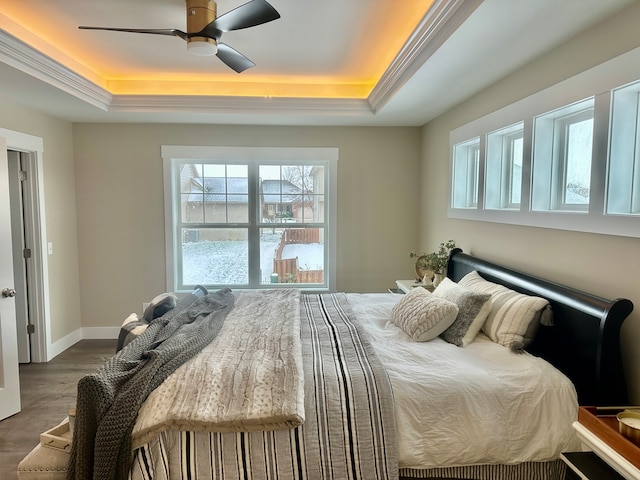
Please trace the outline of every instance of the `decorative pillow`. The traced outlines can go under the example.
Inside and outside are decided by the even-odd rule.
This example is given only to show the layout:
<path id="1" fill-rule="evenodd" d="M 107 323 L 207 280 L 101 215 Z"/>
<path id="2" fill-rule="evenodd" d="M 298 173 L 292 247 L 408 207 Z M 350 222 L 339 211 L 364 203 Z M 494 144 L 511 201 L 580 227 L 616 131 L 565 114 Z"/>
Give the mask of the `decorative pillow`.
<path id="1" fill-rule="evenodd" d="M 116 352 L 120 351 L 125 346 L 142 334 L 153 320 L 160 317 L 175 307 L 177 300 L 177 296 L 173 293 L 163 293 L 157 296 L 148 304 L 144 310 L 142 319 L 137 314 L 133 313 L 126 318 L 121 326 L 116 348 Z M 192 295 L 197 298 L 205 296 L 209 293 L 205 287 L 198 285 L 193 290 Z"/>
<path id="2" fill-rule="evenodd" d="M 163 293 L 153 298 L 149 304 L 148 304 L 143 313 L 143 317 L 146 322 L 151 323 L 156 318 L 160 317 L 175 307 L 177 300 L 177 296 L 173 293 Z"/>
<path id="3" fill-rule="evenodd" d="M 477 272 L 473 270 L 459 281 L 459 285 L 484 293 L 490 293 L 492 301 L 490 312 L 481 330 L 494 341 L 510 348 L 514 351 L 521 351 L 533 341 L 543 311 L 549 308 L 549 303 L 545 298 L 525 295 L 514 291 L 504 286 L 483 279 Z"/>
<path id="4" fill-rule="evenodd" d="M 453 303 L 433 295 L 421 286 L 409 291 L 393 308 L 391 312 L 391 321 L 414 340 L 420 342 L 431 340 L 437 337 L 453 323 L 458 313 L 458 307 Z"/>
<path id="5" fill-rule="evenodd" d="M 116 348 L 116 352 L 120 351 L 124 347 L 144 332 L 148 328 L 149 323 L 142 319 L 135 313 L 131 313 L 124 321 L 121 326 Z"/>
<path id="6" fill-rule="evenodd" d="M 459 285 L 448 278 L 444 278 L 434 291 L 433 295 L 444 299 L 456 304 L 459 310 L 458 314 L 452 325 L 441 334 L 442 338 L 448 342 L 456 345 L 460 347 L 464 347 L 471 343 L 480 331 L 491 309 L 491 293 L 481 293 Z"/>

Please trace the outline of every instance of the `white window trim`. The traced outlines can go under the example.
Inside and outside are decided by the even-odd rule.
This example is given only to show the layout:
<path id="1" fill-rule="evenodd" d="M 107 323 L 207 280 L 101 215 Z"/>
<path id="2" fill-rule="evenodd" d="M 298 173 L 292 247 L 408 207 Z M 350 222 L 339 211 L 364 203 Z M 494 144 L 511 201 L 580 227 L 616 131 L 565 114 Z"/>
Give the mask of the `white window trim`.
<path id="1" fill-rule="evenodd" d="M 450 132 L 449 171 L 449 195 L 448 218 L 482 221 L 624 236 L 640 238 L 640 222 L 637 215 L 605 215 L 604 199 L 608 142 L 609 109 L 603 105 L 608 105 L 612 90 L 638 80 L 637 66 L 640 61 L 640 48 L 636 48 L 593 68 L 460 127 Z M 532 140 L 532 118 L 536 116 L 595 95 L 596 99 L 594 129 L 594 159 L 602 158 L 602 166 L 595 160 L 592 166 L 592 179 L 589 212 L 539 212 L 530 210 L 531 165 L 529 156 Z M 455 145 L 476 137 L 484 138 L 487 133 L 524 120 L 525 124 L 524 141 L 526 169 L 523 165 L 523 182 L 521 210 L 485 210 L 480 199 L 478 208 L 455 208 L 452 203 L 453 187 L 453 157 Z M 483 191 L 484 185 L 480 184 L 479 192 Z M 479 177 L 484 180 L 482 171 Z M 481 166 L 483 153 L 481 149 Z"/>
<path id="2" fill-rule="evenodd" d="M 480 183 L 478 177 L 482 169 L 480 165 L 482 155 L 481 150 L 480 137 L 467 140 L 454 146 L 455 150 L 457 154 L 454 160 L 455 164 L 452 175 L 454 175 L 456 184 L 462 184 L 465 188 L 450 192 L 451 203 L 459 205 L 457 208 L 473 209 L 477 208 L 481 195 L 478 189 Z"/>
<path id="3" fill-rule="evenodd" d="M 564 194 L 566 190 L 565 179 L 565 172 L 568 160 L 566 156 L 567 127 L 587 117 L 595 120 L 595 100 L 593 96 L 582 101 L 556 109 L 538 116 L 534 120 L 534 142 L 532 150 L 533 157 L 532 164 L 532 209 L 539 212 L 560 212 L 587 213 L 589 209 L 589 203 L 578 205 L 565 203 Z M 604 161 L 604 157 L 593 157 L 593 144 L 589 159 L 592 170 L 595 162 Z M 592 142 L 595 135 L 595 125 L 592 134 Z"/>
<path id="4" fill-rule="evenodd" d="M 262 162 L 275 161 L 294 162 L 319 160 L 328 162 L 329 166 L 328 179 L 328 220 L 325 234 L 329 245 L 325 267 L 326 288 L 310 289 L 304 289 L 311 291 L 335 291 L 336 287 L 337 245 L 337 165 L 339 154 L 338 148 L 327 147 L 259 147 L 211 146 L 186 146 L 162 145 L 161 152 L 163 163 L 165 229 L 165 254 L 167 291 L 175 291 L 175 279 L 174 260 L 176 253 L 177 247 L 173 230 L 173 220 L 176 215 L 173 198 L 175 182 L 173 181 L 172 164 L 173 159 L 205 160 L 238 161 L 258 161 Z"/>

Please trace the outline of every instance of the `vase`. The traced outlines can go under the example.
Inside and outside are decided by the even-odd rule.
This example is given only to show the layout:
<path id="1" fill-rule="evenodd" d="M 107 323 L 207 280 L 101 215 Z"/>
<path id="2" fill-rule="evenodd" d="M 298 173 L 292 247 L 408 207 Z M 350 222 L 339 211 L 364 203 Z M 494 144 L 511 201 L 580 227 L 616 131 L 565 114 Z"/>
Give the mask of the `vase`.
<path id="1" fill-rule="evenodd" d="M 445 276 L 443 273 L 435 273 L 434 277 L 433 282 L 434 287 L 437 287 L 443 280 Z"/>
<path id="2" fill-rule="evenodd" d="M 415 278 L 418 280 L 422 280 L 426 274 L 427 275 L 432 276 L 432 271 L 429 267 L 427 262 L 427 258 L 425 255 L 421 255 L 416 259 L 415 264 L 415 269 L 417 277 Z"/>

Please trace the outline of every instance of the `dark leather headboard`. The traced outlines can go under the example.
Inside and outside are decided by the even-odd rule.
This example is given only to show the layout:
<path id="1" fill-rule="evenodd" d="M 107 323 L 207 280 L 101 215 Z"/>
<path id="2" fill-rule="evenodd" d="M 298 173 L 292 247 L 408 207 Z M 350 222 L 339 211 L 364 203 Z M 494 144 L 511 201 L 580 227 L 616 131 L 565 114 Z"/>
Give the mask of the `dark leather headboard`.
<path id="1" fill-rule="evenodd" d="M 554 326 L 540 326 L 534 341 L 526 350 L 547 360 L 572 380 L 576 388 L 580 405 L 597 406 L 627 405 L 628 399 L 620 349 L 620 330 L 624 321 L 633 309 L 633 303 L 627 299 L 609 300 L 475 258 L 456 248 L 451 254 L 446 275 L 456 283 L 466 274 L 475 270 L 486 280 L 504 285 L 521 293 L 543 297 L 550 302 L 553 312 Z"/>

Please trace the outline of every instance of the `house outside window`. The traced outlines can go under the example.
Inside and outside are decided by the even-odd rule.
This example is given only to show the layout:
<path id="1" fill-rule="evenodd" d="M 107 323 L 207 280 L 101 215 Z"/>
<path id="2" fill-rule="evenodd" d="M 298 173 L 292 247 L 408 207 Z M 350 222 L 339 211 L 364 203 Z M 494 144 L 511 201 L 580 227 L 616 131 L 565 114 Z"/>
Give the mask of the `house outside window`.
<path id="1" fill-rule="evenodd" d="M 272 149 L 217 147 L 162 147 L 165 166 L 165 189 L 170 200 L 166 205 L 167 241 L 168 281 L 175 291 L 187 291 L 198 285 L 214 288 L 226 286 L 234 288 L 276 288 L 294 283 L 296 287 L 317 290 L 332 290 L 335 276 L 335 199 L 335 175 L 338 149 Z"/>

